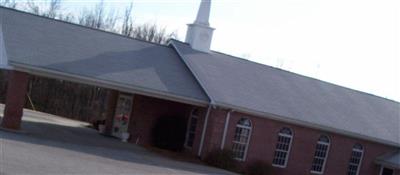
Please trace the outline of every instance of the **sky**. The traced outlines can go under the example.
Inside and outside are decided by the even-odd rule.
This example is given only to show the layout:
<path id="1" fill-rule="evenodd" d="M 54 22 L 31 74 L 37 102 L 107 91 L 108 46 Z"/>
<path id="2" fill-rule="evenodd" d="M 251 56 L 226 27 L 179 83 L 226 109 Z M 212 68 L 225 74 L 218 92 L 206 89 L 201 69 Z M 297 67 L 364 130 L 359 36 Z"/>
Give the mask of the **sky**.
<path id="1" fill-rule="evenodd" d="M 244 0 L 213 0 L 210 18 L 211 27 L 216 28 L 213 39 L 211 49 L 247 59 L 332 83 L 394 100 L 400 101 L 400 0 L 394 0 Z M 133 0 L 133 15 L 136 24 L 155 23 L 178 33 L 178 39 L 184 41 L 186 33 L 186 25 L 194 21 L 201 0 Z M 64 0 L 64 8 L 75 9 L 89 8 L 99 1 L 96 0 Z M 122 13 L 124 8 L 130 4 L 131 0 L 105 0 L 106 5 Z"/>

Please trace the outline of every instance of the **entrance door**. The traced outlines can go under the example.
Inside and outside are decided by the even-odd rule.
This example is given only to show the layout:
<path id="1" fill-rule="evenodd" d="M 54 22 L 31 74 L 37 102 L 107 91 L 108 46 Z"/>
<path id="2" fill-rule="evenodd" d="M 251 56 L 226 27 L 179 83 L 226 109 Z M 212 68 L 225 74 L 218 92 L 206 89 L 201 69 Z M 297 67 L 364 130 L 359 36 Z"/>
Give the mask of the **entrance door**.
<path id="1" fill-rule="evenodd" d="M 198 108 L 194 108 L 191 113 L 189 118 L 187 127 L 185 143 L 184 146 L 189 149 L 191 149 L 193 147 L 196 131 L 197 124 L 199 116 L 199 112 Z"/>
<path id="2" fill-rule="evenodd" d="M 128 132 L 129 119 L 132 111 L 133 100 L 133 96 L 132 95 L 128 95 L 120 94 L 118 98 L 117 107 L 116 105 L 114 120 L 113 119 L 113 124 L 112 135 L 116 137 L 121 138 L 122 133 L 127 132 Z"/>

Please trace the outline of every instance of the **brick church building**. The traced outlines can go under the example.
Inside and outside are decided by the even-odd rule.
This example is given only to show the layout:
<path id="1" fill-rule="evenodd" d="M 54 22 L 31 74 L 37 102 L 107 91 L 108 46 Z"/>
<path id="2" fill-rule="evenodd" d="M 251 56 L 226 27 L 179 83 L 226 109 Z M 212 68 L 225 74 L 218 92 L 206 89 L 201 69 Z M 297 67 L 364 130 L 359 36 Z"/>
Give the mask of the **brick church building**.
<path id="1" fill-rule="evenodd" d="M 133 39 L 115 34 L 5 8 L 0 8 L 0 64 L 2 69 L 6 69 L 10 72 L 4 116 L 0 127 L 19 130 L 30 75 L 34 75 L 93 85 L 110 89 L 107 99 L 107 107 L 106 132 L 116 137 L 129 133 L 129 142 L 144 145 L 151 145 L 151 130 L 158 118 L 171 116 L 183 118 L 187 124 L 183 145 L 192 154 L 202 158 L 215 149 L 230 149 L 234 154 L 235 159 L 245 165 L 257 160 L 262 160 L 272 165 L 275 175 L 312 174 L 339 175 L 400 175 L 400 104 L 397 102 L 264 65 L 210 50 L 213 31 L 208 22 L 211 2 L 208 0 L 201 3 L 195 22 L 189 25 L 185 42 L 171 40 L 168 45 L 160 45 Z"/>

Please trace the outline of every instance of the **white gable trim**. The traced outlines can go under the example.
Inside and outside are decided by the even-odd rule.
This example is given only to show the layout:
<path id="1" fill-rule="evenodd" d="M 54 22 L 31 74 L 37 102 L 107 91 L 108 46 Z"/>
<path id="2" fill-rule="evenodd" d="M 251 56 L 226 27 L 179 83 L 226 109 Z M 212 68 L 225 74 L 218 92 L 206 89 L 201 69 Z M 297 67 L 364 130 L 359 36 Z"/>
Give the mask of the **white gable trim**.
<path id="1" fill-rule="evenodd" d="M 2 25 L 0 20 L 0 69 L 6 69 L 11 70 L 14 68 L 8 64 L 8 59 L 5 46 L 4 36 L 2 30 Z"/>

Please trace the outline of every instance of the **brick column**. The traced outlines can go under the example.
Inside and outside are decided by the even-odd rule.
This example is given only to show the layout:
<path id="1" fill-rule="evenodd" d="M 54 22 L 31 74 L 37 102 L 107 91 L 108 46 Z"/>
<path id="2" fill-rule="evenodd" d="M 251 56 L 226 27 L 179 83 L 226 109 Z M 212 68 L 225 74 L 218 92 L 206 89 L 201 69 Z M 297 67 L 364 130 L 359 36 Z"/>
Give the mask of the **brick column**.
<path id="1" fill-rule="evenodd" d="M 107 135 L 111 135 L 112 131 L 113 120 L 116 106 L 117 105 L 118 95 L 118 91 L 114 90 L 109 90 L 109 92 L 107 94 L 107 102 L 106 117 L 105 126 L 106 124 L 105 133 Z"/>
<path id="2" fill-rule="evenodd" d="M 4 116 L 1 125 L 1 127 L 8 129 L 14 130 L 18 130 L 20 129 L 23 112 L 23 108 L 25 103 L 27 90 L 29 81 L 29 76 L 27 73 L 23 72 L 15 71 L 11 71 L 9 75 L 10 77 L 9 78 L 7 90 L 6 101 L 4 112 Z"/>

